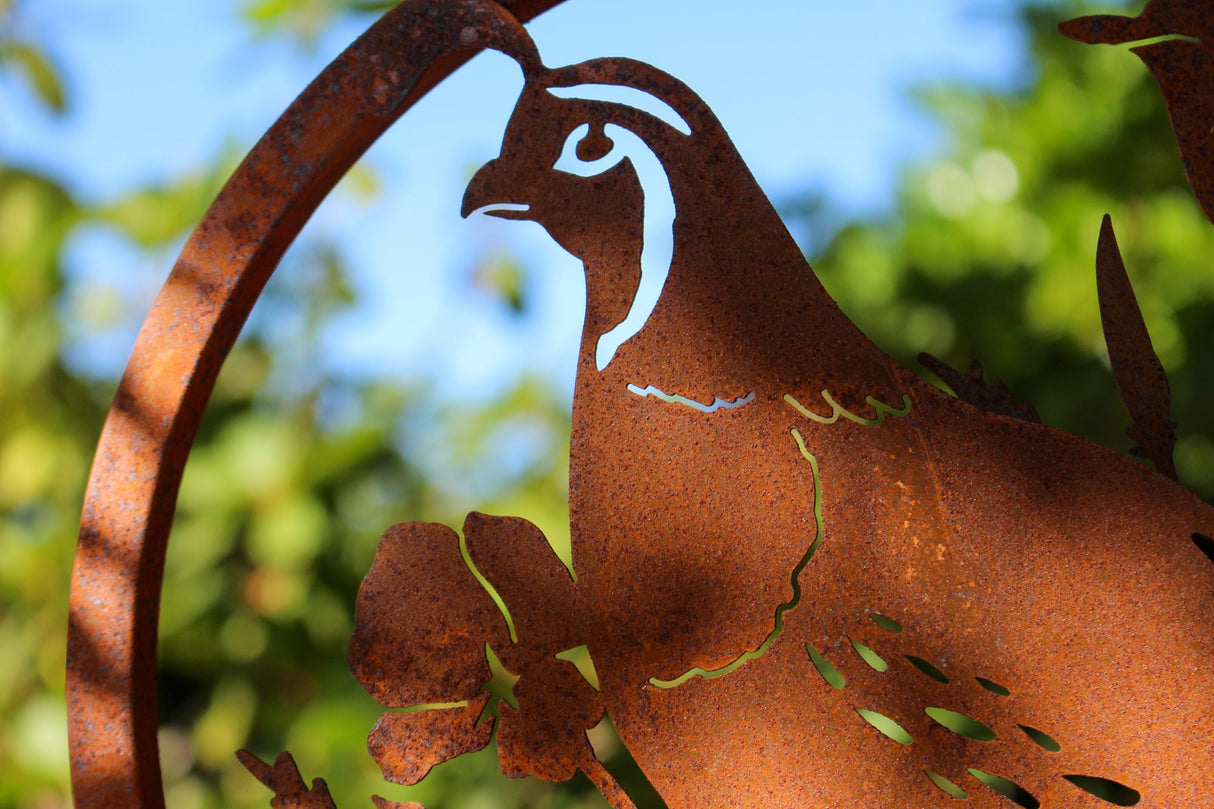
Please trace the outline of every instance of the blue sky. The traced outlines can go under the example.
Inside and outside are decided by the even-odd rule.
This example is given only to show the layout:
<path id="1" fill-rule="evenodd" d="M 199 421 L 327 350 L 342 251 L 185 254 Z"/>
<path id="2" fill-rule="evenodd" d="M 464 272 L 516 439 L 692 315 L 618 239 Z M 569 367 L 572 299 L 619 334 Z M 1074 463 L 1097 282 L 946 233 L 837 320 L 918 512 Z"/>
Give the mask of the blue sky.
<path id="1" fill-rule="evenodd" d="M 570 0 L 528 26 L 547 64 L 558 65 L 610 54 L 646 60 L 682 78 L 714 108 L 762 186 L 777 200 L 809 187 L 825 192 L 836 210 L 851 213 L 879 210 L 889 203 L 898 164 L 940 147 L 940 135 L 915 113 L 903 91 L 912 84 L 955 79 L 1007 85 L 1024 77 L 1006 0 L 840 3 L 815 0 L 755 0 L 739 15 L 733 3 Z M 476 58 L 403 118 L 366 156 L 384 178 L 385 194 L 371 206 L 328 201 L 308 228 L 337 236 L 352 258 L 364 304 L 336 322 L 326 336 L 325 361 L 351 373 L 434 376 L 455 396 L 491 391 L 524 368 L 552 375 L 569 388 L 581 315 L 581 267 L 532 224 L 459 216 L 459 201 L 469 173 L 495 154 L 522 81 L 511 60 L 493 53 Z M 350 24 L 329 33 L 309 55 L 284 42 L 259 42 L 237 20 L 239 3 L 112 0 L 103 6 L 82 0 L 24 5 L 24 24 L 48 44 L 64 69 L 75 106 L 63 120 L 39 113 L 12 84 L 0 84 L 0 137 L 9 159 L 49 170 L 88 197 L 102 199 L 136 182 L 168 179 L 211 160 L 225 143 L 249 146 L 314 75 L 360 31 Z M 110 235 L 94 233 L 80 239 L 72 253 L 72 273 L 130 290 L 142 312 L 171 265 L 172 255 L 148 258 Z M 523 257 L 532 274 L 534 317 L 515 319 L 471 287 L 470 270 L 485 251 L 508 250 Z M 87 361 L 121 366 L 134 333 L 129 329 L 95 346 Z"/>

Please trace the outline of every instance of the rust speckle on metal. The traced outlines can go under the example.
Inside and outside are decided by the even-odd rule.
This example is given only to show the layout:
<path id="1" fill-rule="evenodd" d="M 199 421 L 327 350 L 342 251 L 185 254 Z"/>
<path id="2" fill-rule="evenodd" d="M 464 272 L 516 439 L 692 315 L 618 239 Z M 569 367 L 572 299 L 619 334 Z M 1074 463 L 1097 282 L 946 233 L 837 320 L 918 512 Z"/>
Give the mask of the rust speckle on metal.
<path id="1" fill-rule="evenodd" d="M 1177 477 L 1173 459 L 1175 441 L 1175 425 L 1169 417 L 1170 389 L 1165 371 L 1154 350 L 1122 259 L 1110 217 L 1103 218 L 1097 250 L 1096 273 L 1103 328 L 1111 365 L 1122 397 L 1133 420 L 1126 432 L 1136 442 L 1131 452 L 1152 462 L 1157 470 L 1173 479 Z"/>
<path id="2" fill-rule="evenodd" d="M 276 794 L 271 804 L 276 809 L 336 809 L 325 780 L 319 778 L 314 779 L 311 790 L 306 786 L 291 753 L 284 751 L 277 756 L 273 765 L 268 765 L 247 751 L 242 750 L 237 752 L 237 758 L 256 778 Z"/>
<path id="3" fill-rule="evenodd" d="M 970 406 L 923 384 L 868 340 L 827 296 L 710 110 L 688 88 L 652 67 L 623 59 L 600 59 L 569 67 L 531 71 L 498 155 L 471 180 L 463 210 L 536 221 L 585 264 L 588 300 L 574 400 L 570 493 L 577 614 L 599 678 L 601 700 L 629 749 L 670 806 L 882 806 L 931 804 L 943 794 L 928 769 L 987 802 L 1003 789 L 1050 807 L 1098 802 L 1076 785 L 1109 782 L 1140 792 L 1143 807 L 1201 802 L 1205 786 L 1189 774 L 1214 767 L 1214 751 L 1187 741 L 1214 730 L 1208 662 L 1214 658 L 1214 571 L 1191 539 L 1214 511 L 1166 478 L 1114 453 L 1025 419 Z M 604 361 L 598 342 L 629 313 L 642 272 L 648 195 L 666 192 L 674 201 L 674 248 L 660 297 L 640 330 Z M 652 95 L 691 131 L 622 104 L 578 99 L 578 86 L 616 84 Z M 807 643 L 842 679 L 832 687 L 808 655 Z M 1060 751 L 1046 751 L 1020 724 L 1058 740 Z M 655 157 L 663 176 L 642 176 L 634 167 Z M 867 618 L 876 611 L 904 628 L 898 634 Z"/>
<path id="4" fill-rule="evenodd" d="M 981 363 L 974 359 L 966 373 L 960 372 L 925 351 L 918 356 L 919 363 L 938 377 L 963 401 L 990 412 L 1013 417 L 1040 424 L 1041 419 L 1033 406 L 1015 399 L 1001 381 L 986 383 Z"/>
<path id="5" fill-rule="evenodd" d="M 571 443 L 572 576 L 530 522 L 472 513 L 463 526 L 467 563 L 454 530 L 423 523 L 389 528 L 359 594 L 350 669 L 371 695 L 392 708 L 371 733 L 370 751 L 390 780 L 414 783 L 435 763 L 485 745 L 495 732 L 503 772 L 562 781 L 582 769 L 617 808 L 633 802 L 597 759 L 585 733 L 608 713 L 626 746 L 669 807 L 874 807 L 936 805 L 963 792 L 980 807 L 1204 806 L 1214 760 L 1214 566 L 1209 563 L 1214 510 L 1164 475 L 1104 448 L 1031 421 L 972 378 L 962 401 L 925 384 L 868 340 L 827 295 L 712 112 L 687 86 L 652 66 L 619 58 L 548 69 L 517 22 L 488 2 L 404 3 L 313 86 L 348 88 L 356 100 L 322 89 L 307 93 L 250 157 L 187 247 L 140 340 L 99 450 L 74 577 L 71 679 L 74 780 L 82 806 L 152 806 L 159 802 L 150 694 L 158 575 L 180 467 L 218 364 L 281 249 L 314 204 L 384 122 L 359 123 L 363 104 L 405 104 L 428 85 L 427 65 L 452 66 L 472 39 L 516 57 L 527 79 L 498 154 L 469 183 L 462 210 L 535 221 L 585 265 L 588 304 L 578 359 Z M 1166 396 L 1152 379 L 1145 328 L 1125 320 L 1134 301 L 1107 227 L 1097 269 L 1111 353 L 1144 453 L 1160 464 Z M 1206 5 L 1153 2 L 1138 21 L 1095 17 L 1063 28 L 1084 41 L 1122 41 L 1160 30 L 1202 36 Z M 1175 120 L 1210 101 L 1182 95 L 1214 76 L 1192 42 L 1150 44 Z M 662 293 L 634 334 L 602 348 L 633 309 L 643 273 L 663 275 Z M 621 103 L 582 99 L 578 88 L 605 83 L 651 95 L 670 120 Z M 271 766 L 241 758 L 277 796 L 306 794 L 290 757 Z M 498 662 L 513 677 L 516 706 L 483 693 Z M 673 231 L 673 258 L 656 268 L 644 247 L 659 228 Z M 366 53 L 387 54 L 386 42 L 422 61 L 369 67 Z M 1187 154 L 1191 180 L 1202 201 L 1214 167 Z M 349 128 L 330 135 L 304 126 L 318 109 Z M 674 199 L 673 221 L 653 222 L 653 194 Z M 303 172 L 281 175 L 282 156 Z M 184 336 L 172 322 L 200 324 Z"/>
<path id="6" fill-rule="evenodd" d="M 532 775 L 556 782 L 572 778 L 580 768 L 623 797 L 623 793 L 597 760 L 585 733 L 602 719 L 603 708 L 597 691 L 573 663 L 558 656 L 587 642 L 572 578 L 537 528 L 526 520 L 471 513 L 463 525 L 470 560 L 505 602 L 501 611 L 461 559 L 457 534 L 442 525 L 411 523 L 394 526 L 382 537 L 373 566 L 359 590 L 354 637 L 349 655 L 352 673 L 377 700 L 391 707 L 422 706 L 411 713 L 385 713 L 371 733 L 368 747 L 389 781 L 415 784 L 437 763 L 486 746 L 494 729 L 494 717 L 485 713 L 488 706 L 497 714 L 497 742 L 502 771 L 513 777 Z M 512 688 L 517 708 L 502 700 L 492 704 L 484 690 L 491 678 L 489 654 L 518 679 Z"/>
<path id="7" fill-rule="evenodd" d="M 373 729 L 368 740 L 369 751 L 388 781 L 409 785 L 416 784 L 424 778 L 433 766 L 463 754 L 483 749 L 489 743 L 493 730 L 493 717 L 480 718 L 490 696 L 487 692 L 461 706 L 419 710 L 406 713 L 384 713 Z"/>
<path id="8" fill-rule="evenodd" d="M 428 703 L 452 703 L 474 699 L 489 676 L 484 645 L 500 648 L 508 642 L 506 623 L 492 600 L 467 570 L 460 553 L 458 535 L 447 526 L 411 523 L 394 526 L 382 536 L 372 568 L 361 586 L 355 617 L 355 630 L 349 653 L 351 672 L 376 700 L 390 707 L 399 708 Z"/>

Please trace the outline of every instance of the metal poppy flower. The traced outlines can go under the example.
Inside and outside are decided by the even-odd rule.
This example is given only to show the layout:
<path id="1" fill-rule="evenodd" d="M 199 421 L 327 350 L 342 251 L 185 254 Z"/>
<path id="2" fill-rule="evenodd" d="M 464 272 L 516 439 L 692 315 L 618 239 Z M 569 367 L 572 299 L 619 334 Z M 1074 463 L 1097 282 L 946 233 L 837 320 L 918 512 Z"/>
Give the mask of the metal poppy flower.
<path id="1" fill-rule="evenodd" d="M 469 563 L 465 563 L 457 533 L 438 524 L 410 523 L 394 525 L 382 536 L 374 562 L 360 589 L 349 659 L 352 674 L 377 701 L 402 711 L 385 712 L 369 736 L 369 750 L 389 782 L 417 784 L 435 764 L 487 746 L 496 724 L 502 772 L 514 777 L 534 775 L 550 781 L 568 780 L 581 768 L 597 781 L 608 780 L 584 732 L 600 721 L 604 711 L 596 689 L 562 653 L 582 645 L 582 611 L 573 579 L 537 527 L 522 518 L 495 517 L 473 512 L 463 524 Z M 514 690 L 517 708 L 502 700 L 491 706 L 489 651 L 520 678 Z M 503 601 L 500 609 L 468 564 L 474 564 Z"/>

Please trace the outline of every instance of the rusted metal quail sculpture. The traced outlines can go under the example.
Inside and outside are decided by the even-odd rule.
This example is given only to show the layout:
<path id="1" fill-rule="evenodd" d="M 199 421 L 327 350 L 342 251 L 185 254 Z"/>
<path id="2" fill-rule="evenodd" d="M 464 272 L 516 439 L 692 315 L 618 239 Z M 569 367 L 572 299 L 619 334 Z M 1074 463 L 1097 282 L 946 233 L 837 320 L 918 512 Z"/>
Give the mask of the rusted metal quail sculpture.
<path id="1" fill-rule="evenodd" d="M 1167 383 L 1149 342 L 1107 217 L 1100 234 L 1096 272 L 1112 367 L 1134 421 L 1129 432 L 1149 466 L 1044 425 L 1003 391 L 936 364 L 959 397 L 926 384 L 867 339 L 827 295 L 711 111 L 687 86 L 648 64 L 613 58 L 548 69 L 520 23 L 492 2 L 405 2 L 351 49 L 375 67 L 357 81 L 358 101 L 306 94 L 252 155 L 189 244 L 140 341 L 98 453 L 77 562 L 71 670 L 75 786 L 79 806 L 157 805 L 151 713 L 127 710 L 132 672 L 144 682 L 154 635 L 155 584 L 180 467 L 217 366 L 266 274 L 307 213 L 287 211 L 238 233 L 239 211 L 259 211 L 260 179 L 281 177 L 272 158 L 310 156 L 316 180 L 270 189 L 271 200 L 314 204 L 372 133 L 299 147 L 290 123 L 372 99 L 394 111 L 428 84 L 424 66 L 394 74 L 374 58 L 387 43 L 416 47 L 444 71 L 470 47 L 491 46 L 517 59 L 526 80 L 499 155 L 472 178 L 462 210 L 535 221 L 585 265 L 587 298 L 574 399 L 570 489 L 573 571 L 566 569 L 534 526 L 520 518 L 469 514 L 461 536 L 445 526 L 409 522 L 387 530 L 358 598 L 350 669 L 373 697 L 391 708 L 371 732 L 369 750 L 389 780 L 415 784 L 436 763 L 485 746 L 495 733 L 503 772 L 562 781 L 583 770 L 617 808 L 634 803 L 596 757 L 585 733 L 609 714 L 628 749 L 668 806 L 878 807 L 947 805 L 962 797 L 984 807 L 1203 806 L 1214 762 L 1214 510 L 1173 481 Z M 286 808 L 333 806 L 322 781 L 308 789 L 287 753 L 270 766 L 243 752 L 242 760 Z M 636 334 L 603 348 L 634 310 L 642 273 L 663 272 L 663 290 Z M 122 733 L 107 731 L 145 768 L 132 777 L 101 746 L 98 717 L 128 721 Z M 1086 42 L 1154 34 L 1102 18 L 1063 29 Z M 603 84 L 644 94 L 662 114 L 578 96 Z M 491 658 L 517 676 L 513 704 L 488 696 Z M 673 230 L 673 257 L 655 270 L 644 251 L 657 226 Z M 645 206 L 654 192 L 674 199 L 675 220 L 654 226 Z M 95 601 L 125 583 L 135 590 L 106 614 Z M 1200 198 L 1209 170 L 1190 158 L 1190 178 Z M 106 778 L 140 793 L 141 804 L 124 803 Z M 212 338 L 181 327 L 200 311 Z M 1204 3 L 1166 19 L 1205 20 Z M 658 186 L 635 169 L 643 161 L 660 168 Z M 155 454 L 119 443 L 147 435 Z M 540 7 L 515 4 L 520 19 Z"/>

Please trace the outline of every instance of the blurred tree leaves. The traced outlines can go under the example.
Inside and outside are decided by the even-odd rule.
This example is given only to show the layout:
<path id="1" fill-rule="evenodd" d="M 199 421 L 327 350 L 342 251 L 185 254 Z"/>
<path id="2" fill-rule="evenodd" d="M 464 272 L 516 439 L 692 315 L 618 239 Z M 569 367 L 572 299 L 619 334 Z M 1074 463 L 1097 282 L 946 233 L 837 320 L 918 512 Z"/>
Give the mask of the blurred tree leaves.
<path id="1" fill-rule="evenodd" d="M 937 157 L 905 168 L 898 185 L 896 207 L 889 216 L 842 226 L 812 259 L 819 276 L 844 309 L 874 339 L 912 368 L 917 354 L 926 350 L 962 370 L 977 357 L 991 378 L 1002 378 L 1017 397 L 1036 405 L 1045 422 L 1124 451 L 1130 444 L 1122 432 L 1129 422 L 1108 367 L 1095 288 L 1095 248 L 1102 214 L 1110 212 L 1155 346 L 1169 374 L 1180 437 L 1176 455 L 1182 481 L 1206 498 L 1214 496 L 1214 415 L 1208 405 L 1214 384 L 1214 356 L 1209 335 L 1214 309 L 1214 273 L 1205 258 L 1214 250 L 1214 233 L 1189 192 L 1158 86 L 1129 48 L 1083 46 L 1064 38 L 1054 30 L 1059 21 L 1096 9 L 1096 4 L 1027 4 L 1020 12 L 1035 72 L 1013 91 L 942 85 L 914 92 L 918 104 L 948 135 Z M 788 210 L 795 217 L 814 207 L 802 202 Z M 824 244 L 820 232 L 813 232 L 811 245 Z M 1141 4 L 1130 4 L 1126 13 L 1136 14 Z"/>
<path id="2" fill-rule="evenodd" d="M 471 272 L 472 285 L 491 299 L 504 303 L 511 314 L 517 316 L 524 314 L 527 308 L 526 290 L 527 286 L 527 273 L 525 267 L 516 259 L 507 253 L 495 252 L 481 258 Z"/>
<path id="3" fill-rule="evenodd" d="M 134 188 L 121 195 L 98 206 L 92 214 L 96 220 L 119 231 L 139 248 L 148 249 L 163 247 L 191 228 L 210 204 L 225 179 L 233 172 L 244 150 L 229 143 L 212 165 L 199 168 L 191 173 L 162 182 Z"/>
<path id="4" fill-rule="evenodd" d="M 67 190 L 44 176 L 5 164 L 0 151 L 0 650 L 0 798 L 0 806 L 56 806 L 64 794 L 66 730 L 64 726 L 63 674 L 67 584 L 90 443 L 98 436 L 102 397 L 91 385 L 68 374 L 56 354 L 63 331 L 54 303 L 64 288 L 59 261 L 63 243 L 85 215 Z M 38 47 L 20 38 L 10 21 L 11 3 L 0 4 L 0 72 L 17 77 L 34 91 L 32 96 L 55 114 L 67 106 L 63 85 L 52 62 Z"/>
<path id="5" fill-rule="evenodd" d="M 20 74 L 44 105 L 56 113 L 64 112 L 67 106 L 66 95 L 58 72 L 53 66 L 49 58 L 41 49 L 29 43 L 14 39 L 3 42 L 0 46 L 0 64 L 4 65 L 6 70 L 12 70 Z M 0 7 L 0 14 L 4 13 L 4 9 Z"/>
<path id="6" fill-rule="evenodd" d="M 64 288 L 59 261 L 63 243 L 85 214 L 64 188 L 37 174 L 0 164 L 0 493 L 0 647 L 5 651 L 0 657 L 0 804 L 11 806 L 56 805 L 65 787 L 63 674 L 67 584 L 90 446 L 99 432 L 103 396 L 95 387 L 67 372 L 57 354 L 63 331 L 54 303 Z"/>

